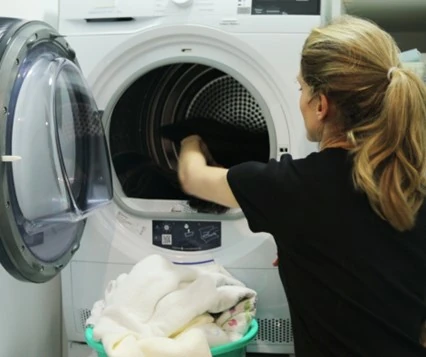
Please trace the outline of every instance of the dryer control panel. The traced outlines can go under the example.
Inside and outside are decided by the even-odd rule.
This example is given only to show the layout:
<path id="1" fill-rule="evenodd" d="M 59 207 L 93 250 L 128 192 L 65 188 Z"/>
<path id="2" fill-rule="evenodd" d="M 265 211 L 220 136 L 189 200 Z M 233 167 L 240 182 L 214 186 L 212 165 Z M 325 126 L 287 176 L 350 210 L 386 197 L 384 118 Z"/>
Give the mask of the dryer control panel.
<path id="1" fill-rule="evenodd" d="M 152 223 L 152 228 L 153 236 L 152 241 L 152 245 L 171 250 L 175 250 L 183 252 L 203 251 L 221 247 L 221 222 L 207 221 L 188 221 L 154 220 Z"/>
<path id="2" fill-rule="evenodd" d="M 331 0 L 90 0 L 59 0 L 59 31 L 66 36 L 74 35 L 105 34 L 129 34 L 158 27 L 183 25 L 200 26 L 220 29 L 227 32 L 240 33 L 307 33 L 324 21 L 331 8 Z"/>
<path id="3" fill-rule="evenodd" d="M 252 0 L 251 9 L 251 14 L 254 15 L 319 15 L 321 8 L 321 0 Z M 242 3 L 247 2 L 247 0 L 238 0 L 239 4 Z"/>

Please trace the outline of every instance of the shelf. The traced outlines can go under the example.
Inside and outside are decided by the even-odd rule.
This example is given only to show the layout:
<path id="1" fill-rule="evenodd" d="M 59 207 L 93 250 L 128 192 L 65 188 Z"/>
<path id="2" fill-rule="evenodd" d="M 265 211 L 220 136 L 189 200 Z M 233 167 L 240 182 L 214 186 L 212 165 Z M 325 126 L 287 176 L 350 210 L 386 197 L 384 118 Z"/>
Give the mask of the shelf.
<path id="1" fill-rule="evenodd" d="M 366 17 L 372 20 L 389 32 L 426 32 L 426 0 L 343 0 L 346 10 L 348 14 Z"/>

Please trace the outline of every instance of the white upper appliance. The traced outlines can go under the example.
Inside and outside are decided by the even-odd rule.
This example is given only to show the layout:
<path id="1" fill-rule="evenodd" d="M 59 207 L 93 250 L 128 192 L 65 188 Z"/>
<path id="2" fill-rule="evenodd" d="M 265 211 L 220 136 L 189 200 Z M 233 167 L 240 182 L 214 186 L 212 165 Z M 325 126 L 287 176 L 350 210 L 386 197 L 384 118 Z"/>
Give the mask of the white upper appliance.
<path id="1" fill-rule="evenodd" d="M 163 196 L 155 190 L 140 195 L 130 194 L 136 186 L 154 187 L 118 174 L 119 158 L 129 154 L 124 161 L 131 172 L 131 156 L 148 157 L 156 164 L 175 169 L 178 149 L 159 135 L 159 126 L 194 116 L 214 116 L 228 123 L 255 131 L 267 130 L 271 157 L 277 158 L 287 151 L 297 158 L 304 156 L 317 148 L 307 142 L 298 103 L 299 95 L 296 82 L 302 46 L 311 29 L 327 21 L 331 12 L 329 0 L 295 0 L 144 0 L 61 0 L 59 4 L 59 31 L 42 22 L 28 22 L 12 19 L 0 19 L 0 153 L 2 160 L 0 167 L 1 188 L 0 193 L 0 259 L 7 270 L 21 280 L 44 282 L 62 271 L 63 310 L 68 341 L 84 341 L 84 325 L 94 302 L 102 297 L 107 283 L 149 254 L 163 254 L 179 264 L 206 264 L 213 261 L 225 266 L 229 272 L 257 291 L 259 296 L 258 308 L 259 334 L 248 351 L 279 353 L 293 353 L 293 340 L 288 305 L 277 271 L 272 265 L 276 252 L 275 242 L 268 234 L 252 234 L 240 210 L 231 210 L 224 214 L 199 213 L 178 196 Z"/>

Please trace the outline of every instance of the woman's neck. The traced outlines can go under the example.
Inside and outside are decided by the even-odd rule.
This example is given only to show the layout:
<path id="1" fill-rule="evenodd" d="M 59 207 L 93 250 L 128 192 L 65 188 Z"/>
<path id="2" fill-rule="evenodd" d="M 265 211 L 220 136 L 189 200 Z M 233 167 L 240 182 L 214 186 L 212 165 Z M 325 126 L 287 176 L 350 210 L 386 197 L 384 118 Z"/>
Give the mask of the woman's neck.
<path id="1" fill-rule="evenodd" d="M 330 128 L 326 126 L 323 132 L 322 138 L 319 144 L 320 146 L 320 151 L 329 148 L 340 148 L 348 150 L 353 149 L 354 147 L 353 143 L 348 139 L 348 135 L 344 131 L 339 128 L 334 128 L 330 129 Z"/>

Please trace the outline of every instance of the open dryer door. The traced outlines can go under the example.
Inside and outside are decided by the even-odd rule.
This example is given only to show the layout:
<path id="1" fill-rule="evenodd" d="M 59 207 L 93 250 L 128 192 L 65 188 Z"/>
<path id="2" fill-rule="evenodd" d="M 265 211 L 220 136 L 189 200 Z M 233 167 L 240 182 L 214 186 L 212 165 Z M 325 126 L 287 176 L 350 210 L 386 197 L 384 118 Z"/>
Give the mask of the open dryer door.
<path id="1" fill-rule="evenodd" d="M 16 19 L 0 18 L 0 226 L 0 261 L 7 271 L 20 280 L 42 283 L 49 280 L 58 274 L 69 261 L 78 248 L 85 225 L 87 215 L 110 202 L 113 194 L 109 156 L 100 114 L 90 91 L 75 60 L 75 55 L 64 40 L 53 28 L 42 22 L 28 22 Z"/>

